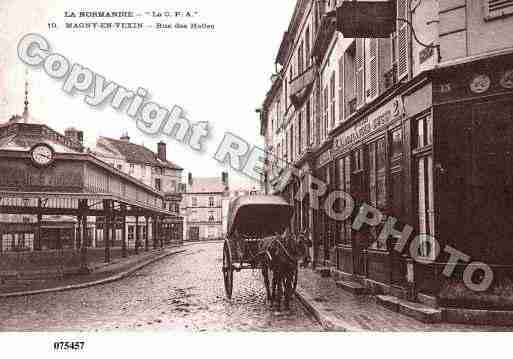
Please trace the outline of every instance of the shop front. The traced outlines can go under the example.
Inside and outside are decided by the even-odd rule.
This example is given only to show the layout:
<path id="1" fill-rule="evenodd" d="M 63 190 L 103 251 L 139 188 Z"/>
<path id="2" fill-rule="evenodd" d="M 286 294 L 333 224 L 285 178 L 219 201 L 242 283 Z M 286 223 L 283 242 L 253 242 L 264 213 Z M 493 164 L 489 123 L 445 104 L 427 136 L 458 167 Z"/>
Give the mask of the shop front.
<path id="1" fill-rule="evenodd" d="M 433 73 L 433 87 L 432 91 L 433 105 L 432 114 L 418 118 L 412 125 L 415 130 L 413 158 L 417 198 L 416 205 L 419 230 L 435 235 L 442 248 L 450 246 L 467 255 L 471 260 L 485 263 L 492 268 L 494 275 L 493 287 L 502 286 L 513 278 L 513 248 L 511 244 L 513 231 L 513 55 L 508 55 L 441 68 Z M 432 266 L 415 265 L 416 285 L 419 291 L 434 293 L 450 303 L 458 301 L 450 294 L 463 287 L 462 274 L 467 263 L 459 263 L 452 278 L 446 278 L 441 274 L 449 259 L 447 255 L 440 255 Z M 483 272 L 476 271 L 474 279 L 478 284 L 483 277 Z M 468 302 L 469 298 L 459 299 Z"/>
<path id="2" fill-rule="evenodd" d="M 355 202 L 355 208 L 359 208 L 365 203 L 387 214 L 403 220 L 405 211 L 405 186 L 404 169 L 408 166 L 404 156 L 406 144 L 403 127 L 404 108 L 401 96 L 396 96 L 370 112 L 355 120 L 353 124 L 334 135 L 333 146 L 333 173 L 332 186 L 351 195 Z M 365 226 L 358 231 L 353 230 L 352 226 L 356 212 L 349 219 L 336 223 L 336 236 L 337 268 L 341 273 L 352 277 L 390 285 L 404 278 L 400 273 L 394 273 L 393 267 L 400 266 L 401 257 L 392 252 L 393 241 L 381 241 L 378 236 L 384 224 L 374 227 Z M 346 203 L 337 203 L 340 211 Z"/>

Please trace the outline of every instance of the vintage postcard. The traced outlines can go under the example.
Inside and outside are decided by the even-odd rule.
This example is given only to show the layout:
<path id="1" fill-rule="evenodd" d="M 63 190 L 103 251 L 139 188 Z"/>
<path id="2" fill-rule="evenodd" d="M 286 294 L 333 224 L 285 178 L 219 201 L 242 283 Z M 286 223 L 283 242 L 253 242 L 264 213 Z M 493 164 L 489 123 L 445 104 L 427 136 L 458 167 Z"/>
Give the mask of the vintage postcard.
<path id="1" fill-rule="evenodd" d="M 10 353 L 18 355 L 39 339 L 47 353 L 81 353 L 110 345 L 94 341 L 94 334 L 108 335 L 130 352 L 135 338 L 163 347 L 185 344 L 212 356 L 202 344 L 217 337 L 229 356 L 244 355 L 259 340 L 250 336 L 273 332 L 266 340 L 292 356 L 337 355 L 342 345 L 321 344 L 334 334 L 340 343 L 350 343 L 351 332 L 361 333 L 359 348 L 367 347 L 371 332 L 436 333 L 511 332 L 513 328 L 513 0 L 385 0 L 377 1 L 305 0 L 256 1 L 171 0 L 126 1 L 0 0 L 0 332 L 0 346 L 24 337 Z M 242 352 L 231 347 L 228 331 L 242 336 Z M 411 350 L 433 347 L 433 337 L 421 337 Z M 291 343 L 291 353 L 279 338 Z M 319 340 L 318 348 L 305 337 Z"/>

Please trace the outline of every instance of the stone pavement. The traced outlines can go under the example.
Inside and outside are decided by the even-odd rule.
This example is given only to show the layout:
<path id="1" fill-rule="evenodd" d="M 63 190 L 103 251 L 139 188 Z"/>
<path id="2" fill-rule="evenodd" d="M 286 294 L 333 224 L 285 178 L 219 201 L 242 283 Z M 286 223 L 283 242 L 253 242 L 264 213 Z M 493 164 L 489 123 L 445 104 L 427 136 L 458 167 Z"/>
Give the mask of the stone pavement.
<path id="1" fill-rule="evenodd" d="M 273 313 L 266 302 L 266 295 L 260 271 L 245 270 L 234 274 L 233 300 L 226 300 L 222 272 L 222 242 L 186 245 L 186 252 L 165 258 L 148 266 L 121 280 L 101 285 L 76 290 L 11 298 L 0 298 L 0 331 L 64 331 L 149 330 L 210 331 L 321 331 L 322 327 L 308 314 L 297 300 L 293 300 L 291 313 Z"/>
<path id="2" fill-rule="evenodd" d="M 41 291 L 64 290 L 85 285 L 96 284 L 108 279 L 116 279 L 124 273 L 137 269 L 144 265 L 184 250 L 181 246 L 171 246 L 161 249 L 151 250 L 147 252 L 141 251 L 138 255 L 132 254 L 128 258 L 115 257 L 110 263 L 106 263 L 98 257 L 89 263 L 89 268 L 93 271 L 87 275 L 73 275 L 62 278 L 48 277 L 41 275 L 39 279 L 37 276 L 31 279 L 18 279 L 4 280 L 0 285 L 0 297 L 19 295 Z"/>
<path id="3" fill-rule="evenodd" d="M 324 278 L 310 269 L 301 269 L 298 284 L 298 296 L 311 310 L 326 330 L 351 331 L 398 331 L 402 332 L 423 331 L 512 331 L 513 327 L 485 326 L 464 325 L 443 323 L 433 324 L 422 323 L 414 319 L 387 309 L 377 303 L 376 298 L 368 295 L 356 296 L 336 286 L 335 281 L 331 278 Z"/>

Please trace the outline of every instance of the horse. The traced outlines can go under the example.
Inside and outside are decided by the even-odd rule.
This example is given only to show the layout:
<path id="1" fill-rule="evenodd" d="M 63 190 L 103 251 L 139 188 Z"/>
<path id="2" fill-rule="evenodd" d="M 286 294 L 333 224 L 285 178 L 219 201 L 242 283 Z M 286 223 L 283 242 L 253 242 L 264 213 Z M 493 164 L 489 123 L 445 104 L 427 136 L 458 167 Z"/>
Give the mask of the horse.
<path id="1" fill-rule="evenodd" d="M 290 302 L 294 290 L 296 277 L 298 268 L 298 262 L 300 258 L 305 258 L 307 245 L 303 237 L 290 235 L 287 231 L 283 236 L 276 235 L 268 242 L 266 246 L 264 259 L 262 265 L 262 271 L 266 288 L 268 300 L 270 300 L 271 308 L 275 307 L 280 312 L 282 300 L 286 311 L 290 310 Z M 269 270 L 272 274 L 272 282 L 269 281 Z"/>

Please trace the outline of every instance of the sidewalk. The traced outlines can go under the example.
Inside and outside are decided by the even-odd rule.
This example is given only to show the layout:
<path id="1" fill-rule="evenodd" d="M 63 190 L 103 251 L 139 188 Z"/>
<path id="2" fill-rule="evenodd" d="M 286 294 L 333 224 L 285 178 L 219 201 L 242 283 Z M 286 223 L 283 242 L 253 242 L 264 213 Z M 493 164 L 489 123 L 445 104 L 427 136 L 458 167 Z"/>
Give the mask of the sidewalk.
<path id="1" fill-rule="evenodd" d="M 107 264 L 101 261 L 89 263 L 89 268 L 93 271 L 87 275 L 74 275 L 60 279 L 56 278 L 25 280 L 13 280 L 0 284 L 0 298 L 31 295 L 42 293 L 62 291 L 83 288 L 119 280 L 150 264 L 172 255 L 184 252 L 183 246 L 174 246 L 142 253 L 125 258 L 118 258 Z"/>
<path id="2" fill-rule="evenodd" d="M 386 332 L 393 331 L 407 332 L 416 331 L 511 331 L 513 328 L 509 327 L 463 325 L 443 323 L 433 324 L 426 324 L 404 315 L 392 311 L 385 308 L 378 303 L 375 297 L 370 295 L 356 296 L 336 286 L 335 281 L 331 278 L 324 278 L 310 269 L 301 269 L 299 275 L 297 297 L 317 319 L 325 330 L 344 331 L 382 331 Z"/>

